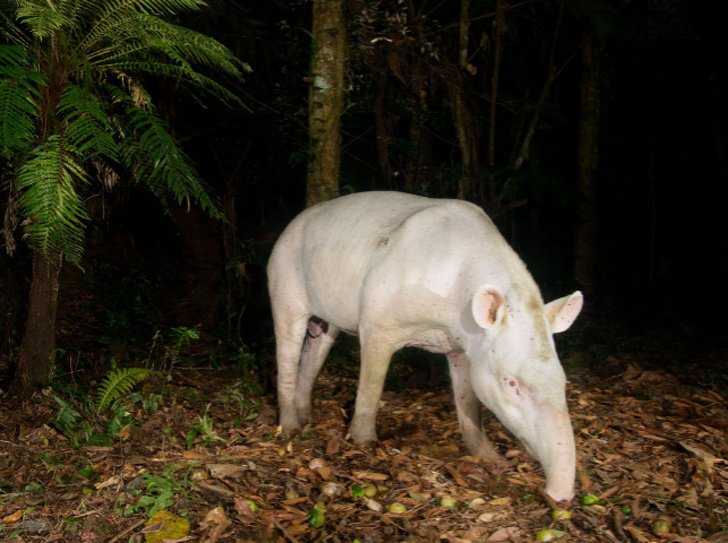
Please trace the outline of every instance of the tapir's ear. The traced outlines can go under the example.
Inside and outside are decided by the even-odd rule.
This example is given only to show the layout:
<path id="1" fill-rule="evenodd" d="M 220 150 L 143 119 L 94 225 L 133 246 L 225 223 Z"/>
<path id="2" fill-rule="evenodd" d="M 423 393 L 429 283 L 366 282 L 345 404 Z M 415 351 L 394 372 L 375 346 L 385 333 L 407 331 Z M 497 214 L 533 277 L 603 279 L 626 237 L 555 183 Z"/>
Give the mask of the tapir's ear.
<path id="1" fill-rule="evenodd" d="M 502 292 L 498 287 L 488 284 L 484 284 L 478 288 L 472 300 L 472 314 L 474 319 L 479 326 L 485 329 L 489 328 L 502 320 L 505 313 L 505 298 Z"/>
<path id="2" fill-rule="evenodd" d="M 575 320 L 579 314 L 583 306 L 583 295 L 579 290 L 568 296 L 563 297 L 546 304 L 544 309 L 545 315 L 550 325 L 552 333 L 558 333 L 567 330 Z"/>

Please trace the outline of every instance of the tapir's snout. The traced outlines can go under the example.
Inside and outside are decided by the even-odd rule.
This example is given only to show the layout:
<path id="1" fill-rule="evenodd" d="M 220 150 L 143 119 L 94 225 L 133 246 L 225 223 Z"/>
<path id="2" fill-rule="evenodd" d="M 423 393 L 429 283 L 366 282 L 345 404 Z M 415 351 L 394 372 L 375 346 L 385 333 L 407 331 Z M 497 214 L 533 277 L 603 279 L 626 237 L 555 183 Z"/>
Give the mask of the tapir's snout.
<path id="1" fill-rule="evenodd" d="M 539 439 L 540 450 L 535 456 L 543 465 L 546 477 L 546 493 L 556 501 L 571 501 L 574 496 L 574 486 L 576 470 L 576 455 L 574 435 L 566 406 L 562 409 L 545 409 L 546 418 L 550 419 L 540 426 Z"/>

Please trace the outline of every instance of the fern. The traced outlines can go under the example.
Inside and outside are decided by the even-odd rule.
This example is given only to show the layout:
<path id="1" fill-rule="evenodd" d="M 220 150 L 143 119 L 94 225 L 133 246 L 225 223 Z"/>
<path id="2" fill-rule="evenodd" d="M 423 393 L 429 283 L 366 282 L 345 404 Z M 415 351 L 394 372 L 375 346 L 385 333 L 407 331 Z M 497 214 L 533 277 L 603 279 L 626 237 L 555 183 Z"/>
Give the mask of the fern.
<path id="1" fill-rule="evenodd" d="M 164 202 L 170 199 L 180 203 L 193 200 L 212 217 L 221 218 L 219 206 L 162 119 L 157 115 L 141 82 L 159 76 L 227 103 L 241 103 L 226 83 L 240 80 L 249 67 L 216 40 L 169 21 L 181 13 L 199 11 L 207 5 L 206 0 L 0 0 L 0 37 L 9 44 L 0 46 L 0 156 L 9 163 L 4 171 L 19 172 L 17 182 L 7 184 L 18 191 L 25 235 L 32 248 L 46 254 L 60 252 L 68 261 L 80 263 L 88 215 L 81 186 L 108 176 L 92 176 L 94 165 L 105 164 L 104 173 L 122 165 Z"/>
<path id="2" fill-rule="evenodd" d="M 59 114 L 65 121 L 66 125 L 65 134 L 78 153 L 89 159 L 101 155 L 113 160 L 118 160 L 118 144 L 113 138 L 110 120 L 108 115 L 103 109 L 96 95 L 85 88 L 78 85 L 68 85 L 56 109 Z"/>
<path id="3" fill-rule="evenodd" d="M 97 411 L 101 412 L 118 399 L 127 394 L 138 384 L 149 378 L 155 372 L 150 369 L 135 367 L 129 368 L 118 368 L 109 372 L 103 382 L 97 394 L 95 406 Z"/>
<path id="4" fill-rule="evenodd" d="M 125 117 L 128 122 L 126 129 L 135 136 L 126 140 L 123 152 L 123 162 L 134 174 L 134 178 L 146 184 L 157 197 L 164 201 L 163 194 L 170 194 L 177 203 L 181 203 L 189 196 L 205 211 L 214 218 L 220 218 L 219 206 L 200 179 L 192 163 L 170 134 L 164 122 L 157 116 L 143 109 L 129 105 Z"/>
<path id="5" fill-rule="evenodd" d="M 76 183 L 87 179 L 84 169 L 78 162 L 75 151 L 66 144 L 61 137 L 54 135 L 33 150 L 29 158 L 22 166 L 18 176 L 17 187 L 20 193 L 19 203 L 26 218 L 26 233 L 31 245 L 46 254 L 62 252 L 70 262 L 76 262 L 80 260 L 85 229 L 84 221 L 88 220 L 88 214 L 80 196 L 75 189 Z"/>
<path id="6" fill-rule="evenodd" d="M 29 68 L 27 51 L 24 47 L 12 45 L 0 45 L 0 119 L 4 119 L 0 126 L 0 154 L 8 158 L 18 151 L 28 148 L 34 139 L 35 119 L 39 95 L 38 86 L 44 82 L 43 76 Z"/>

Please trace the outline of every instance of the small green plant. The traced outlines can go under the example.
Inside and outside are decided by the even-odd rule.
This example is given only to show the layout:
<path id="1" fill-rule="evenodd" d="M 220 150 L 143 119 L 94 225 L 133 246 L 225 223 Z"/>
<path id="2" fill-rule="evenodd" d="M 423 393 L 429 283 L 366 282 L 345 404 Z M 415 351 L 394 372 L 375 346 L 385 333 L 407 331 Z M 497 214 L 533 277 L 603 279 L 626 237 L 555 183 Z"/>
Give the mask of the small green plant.
<path id="1" fill-rule="evenodd" d="M 189 483 L 185 477 L 179 474 L 180 466 L 171 463 L 162 473 L 157 475 L 149 473 L 144 475 L 144 490 L 136 490 L 130 493 L 137 499 L 133 503 L 127 504 L 123 511 L 124 516 L 130 516 L 144 510 L 148 517 L 153 516 L 157 511 L 171 507 L 174 503 L 174 497 L 187 487 Z"/>
<path id="2" fill-rule="evenodd" d="M 180 326 L 178 327 L 172 327 L 166 337 L 163 335 L 161 330 L 157 330 L 153 338 L 148 357 L 148 363 L 152 366 L 156 366 L 154 360 L 159 360 L 158 366 L 161 368 L 167 368 L 170 372 L 175 365 L 189 362 L 186 356 L 190 346 L 193 342 L 199 339 L 199 332 L 193 328 Z M 161 356 L 154 353 L 161 347 Z"/>
<path id="3" fill-rule="evenodd" d="M 136 385 L 147 379 L 152 375 L 153 371 L 146 368 L 131 367 L 133 368 L 117 368 L 110 371 L 102 383 L 97 394 L 95 405 L 97 412 L 101 413 L 114 402 L 130 392 Z"/>
<path id="4" fill-rule="evenodd" d="M 225 442 L 225 439 L 219 436 L 213 429 L 214 421 L 206 413 L 198 417 L 199 422 L 193 425 L 188 432 L 186 441 L 188 450 L 192 448 L 197 437 L 200 436 L 202 446 L 209 446 L 218 441 Z"/>
<path id="5" fill-rule="evenodd" d="M 81 444 L 89 441 L 93 433 L 93 425 L 90 418 L 84 415 L 72 405 L 70 401 L 66 401 L 56 395 L 54 397 L 60 408 L 56 415 L 53 422 L 53 426 L 61 432 L 69 441 L 73 448 L 78 448 Z"/>
<path id="6" fill-rule="evenodd" d="M 144 413 L 149 414 L 153 414 L 157 412 L 163 400 L 163 395 L 155 393 L 144 394 L 137 392 L 128 395 L 129 402 L 140 404 Z"/>
<path id="7" fill-rule="evenodd" d="M 194 340 L 198 340 L 200 336 L 198 332 L 191 328 L 181 326 L 179 327 L 172 327 L 171 332 L 174 349 L 180 353 L 186 350 Z"/>
<path id="8" fill-rule="evenodd" d="M 134 423 L 134 417 L 125 405 L 120 405 L 113 410 L 111 416 L 108 420 L 106 426 L 106 435 L 112 439 L 118 438 L 122 433 L 122 432 Z"/>
<path id="9" fill-rule="evenodd" d="M 241 385 L 235 385 L 228 387 L 223 394 L 222 401 L 224 403 L 237 405 L 238 415 L 238 420 L 249 421 L 253 420 L 258 417 L 259 405 L 251 399 L 249 395 L 245 390 L 245 384 Z"/>
<path id="10" fill-rule="evenodd" d="M 88 394 L 75 394 L 75 398 L 64 399 L 57 395 L 53 396 L 60 407 L 52 423 L 69 441 L 72 447 L 76 448 L 82 444 L 107 445 L 119 437 L 126 428 L 136 422 L 127 405 L 129 401 L 135 401 L 128 395 L 132 388 L 153 374 L 152 370 L 144 368 L 113 368 L 103 380 L 96 395 L 95 401 L 92 402 Z M 151 402 L 158 406 L 159 398 Z"/>
<path id="11" fill-rule="evenodd" d="M 244 346 L 240 346 L 235 356 L 230 357 L 230 361 L 238 364 L 242 375 L 241 392 L 245 397 L 258 396 L 262 396 L 264 391 L 259 378 L 261 374 L 261 362 L 255 354 L 249 352 Z"/>

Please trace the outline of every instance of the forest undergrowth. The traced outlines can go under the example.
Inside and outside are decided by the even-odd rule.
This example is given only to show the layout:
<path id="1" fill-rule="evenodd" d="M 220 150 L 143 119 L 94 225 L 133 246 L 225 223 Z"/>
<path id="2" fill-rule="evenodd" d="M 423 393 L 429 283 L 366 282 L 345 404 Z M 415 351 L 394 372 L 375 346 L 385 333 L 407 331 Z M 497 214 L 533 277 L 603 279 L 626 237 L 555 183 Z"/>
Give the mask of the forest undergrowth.
<path id="1" fill-rule="evenodd" d="M 728 405 L 723 382 L 713 370 L 728 353 L 700 347 L 680 350 L 662 349 L 604 358 L 593 368 L 569 370 L 568 399 L 577 441 L 579 462 L 576 500 L 557 509 L 540 493 L 544 473 L 494 417 L 486 418 L 485 429 L 510 466 L 499 472 L 467 455 L 460 438 L 450 391 L 444 379 L 430 379 L 427 387 L 414 375 L 393 381 L 383 398 L 378 423 L 380 442 L 372 448 L 356 447 L 344 439 L 356 386 L 356 367 L 335 363 L 326 365 L 316 389 L 315 422 L 292 440 L 279 434 L 274 397 L 251 383 L 251 366 L 206 367 L 179 366 L 145 377 L 99 411 L 71 396 L 51 389 L 22 405 L 2 397 L 0 408 L 0 541 L 35 542 L 159 542 L 163 541 L 236 542 L 484 542 L 724 542 L 728 540 Z"/>

